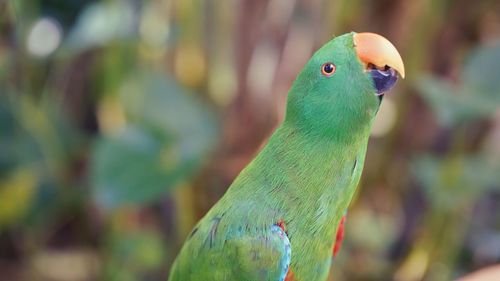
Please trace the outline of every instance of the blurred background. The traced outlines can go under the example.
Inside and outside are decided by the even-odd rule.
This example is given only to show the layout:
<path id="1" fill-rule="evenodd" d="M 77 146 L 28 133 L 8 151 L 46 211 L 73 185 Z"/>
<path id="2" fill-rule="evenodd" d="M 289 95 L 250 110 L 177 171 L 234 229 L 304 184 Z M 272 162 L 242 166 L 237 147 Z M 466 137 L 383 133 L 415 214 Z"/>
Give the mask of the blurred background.
<path id="1" fill-rule="evenodd" d="M 451 280 L 500 261 L 500 2 L 495 0 L 388 1 L 348 0 L 149 0 L 34 0 L 0 2 L 0 281 L 166 280 L 170 266 L 190 229 L 223 194 L 240 170 L 249 162 L 284 115 L 286 94 L 292 81 L 314 51 L 334 36 L 353 31 L 370 31 L 384 35 L 399 49 L 405 63 L 407 77 L 385 98 L 373 130 L 361 185 L 349 212 L 343 249 L 333 263 L 329 280 Z"/>

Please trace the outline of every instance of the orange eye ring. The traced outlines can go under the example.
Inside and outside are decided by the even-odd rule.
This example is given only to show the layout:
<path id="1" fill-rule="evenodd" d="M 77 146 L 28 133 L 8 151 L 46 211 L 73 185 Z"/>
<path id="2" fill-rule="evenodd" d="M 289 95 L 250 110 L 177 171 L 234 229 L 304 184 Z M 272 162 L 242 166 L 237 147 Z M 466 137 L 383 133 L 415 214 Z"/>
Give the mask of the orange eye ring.
<path id="1" fill-rule="evenodd" d="M 329 62 L 328 63 L 324 63 L 321 68 L 322 74 L 327 77 L 329 77 L 333 75 L 335 73 L 336 67 L 333 63 Z"/>

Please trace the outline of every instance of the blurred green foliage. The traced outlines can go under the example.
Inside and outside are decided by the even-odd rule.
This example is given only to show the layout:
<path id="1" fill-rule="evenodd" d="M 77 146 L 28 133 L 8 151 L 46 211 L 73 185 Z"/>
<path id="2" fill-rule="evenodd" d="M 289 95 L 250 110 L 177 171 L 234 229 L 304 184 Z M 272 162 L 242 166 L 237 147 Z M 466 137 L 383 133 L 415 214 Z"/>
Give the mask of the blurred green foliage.
<path id="1" fill-rule="evenodd" d="M 165 280 L 172 262 L 190 228 L 213 205 L 283 117 L 286 95 L 290 84 L 314 50 L 335 35 L 353 31 L 373 31 L 388 37 L 401 51 L 408 75 L 385 100 L 376 121 L 360 190 L 349 212 L 345 246 L 333 264 L 330 280 L 450 280 L 483 266 L 500 262 L 500 110 L 500 4 L 495 0 L 386 1 L 340 0 L 332 1 L 234 0 L 228 1 L 172 0 L 40 1 L 0 1 L 0 280 Z"/>
<path id="2" fill-rule="evenodd" d="M 491 117 L 497 110 L 500 105 L 500 81 L 499 77 L 500 73 L 497 63 L 500 59 L 500 42 L 496 42 L 489 46 L 485 46 L 474 50 L 468 59 L 458 77 L 459 83 L 453 83 L 445 79 L 432 77 L 428 75 L 423 77 L 417 81 L 416 85 L 422 95 L 431 106 L 442 124 L 446 126 L 455 126 L 468 121 L 473 121 L 478 119 Z"/>
<path id="3" fill-rule="evenodd" d="M 123 109 L 125 117 L 129 122 L 118 134 L 110 137 L 104 137 L 97 140 L 91 163 L 91 172 L 92 184 L 97 201 L 104 207 L 112 207 L 128 203 L 144 203 L 159 199 L 174 186 L 191 175 L 193 170 L 200 165 L 200 160 L 214 144 L 216 128 L 213 114 L 189 93 L 174 82 L 159 74 L 149 71 L 143 71 L 132 75 L 123 86 L 117 102 Z"/>

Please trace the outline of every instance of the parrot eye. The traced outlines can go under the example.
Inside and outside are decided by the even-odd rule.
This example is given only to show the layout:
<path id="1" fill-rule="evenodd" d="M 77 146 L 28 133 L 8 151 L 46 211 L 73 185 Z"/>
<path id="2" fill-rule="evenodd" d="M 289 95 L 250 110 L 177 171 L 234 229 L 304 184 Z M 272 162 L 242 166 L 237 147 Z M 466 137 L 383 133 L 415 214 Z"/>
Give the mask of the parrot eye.
<path id="1" fill-rule="evenodd" d="M 321 70 L 323 75 L 327 77 L 329 77 L 333 75 L 336 69 L 336 66 L 332 63 L 328 62 L 330 63 L 327 63 L 323 64 Z"/>

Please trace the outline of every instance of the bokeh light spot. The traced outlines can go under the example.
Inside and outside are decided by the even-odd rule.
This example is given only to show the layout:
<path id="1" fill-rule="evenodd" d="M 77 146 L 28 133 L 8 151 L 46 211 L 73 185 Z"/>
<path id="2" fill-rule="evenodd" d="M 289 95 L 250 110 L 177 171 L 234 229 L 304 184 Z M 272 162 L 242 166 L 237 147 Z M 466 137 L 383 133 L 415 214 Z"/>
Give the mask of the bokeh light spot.
<path id="1" fill-rule="evenodd" d="M 61 43 L 62 35 L 62 30 L 58 22 L 53 19 L 48 17 L 44 17 L 35 22 L 32 27 L 28 35 L 27 42 L 27 49 L 29 53 L 35 56 L 40 57 L 45 57 L 49 55 L 55 51 Z"/>
<path id="2" fill-rule="evenodd" d="M 185 85 L 193 87 L 199 86 L 205 77 L 205 69 L 206 65 L 202 50 L 198 46 L 192 45 L 183 45 L 178 47 L 177 55 L 175 58 L 174 69 L 175 67 L 175 72 L 179 80 Z"/>
<path id="3" fill-rule="evenodd" d="M 381 137 L 387 135 L 393 127 L 395 123 L 397 114 L 396 109 L 394 102 L 391 99 L 385 98 L 384 99 L 381 104 L 381 106 L 377 115 L 374 122 L 371 135 L 375 137 Z"/>

